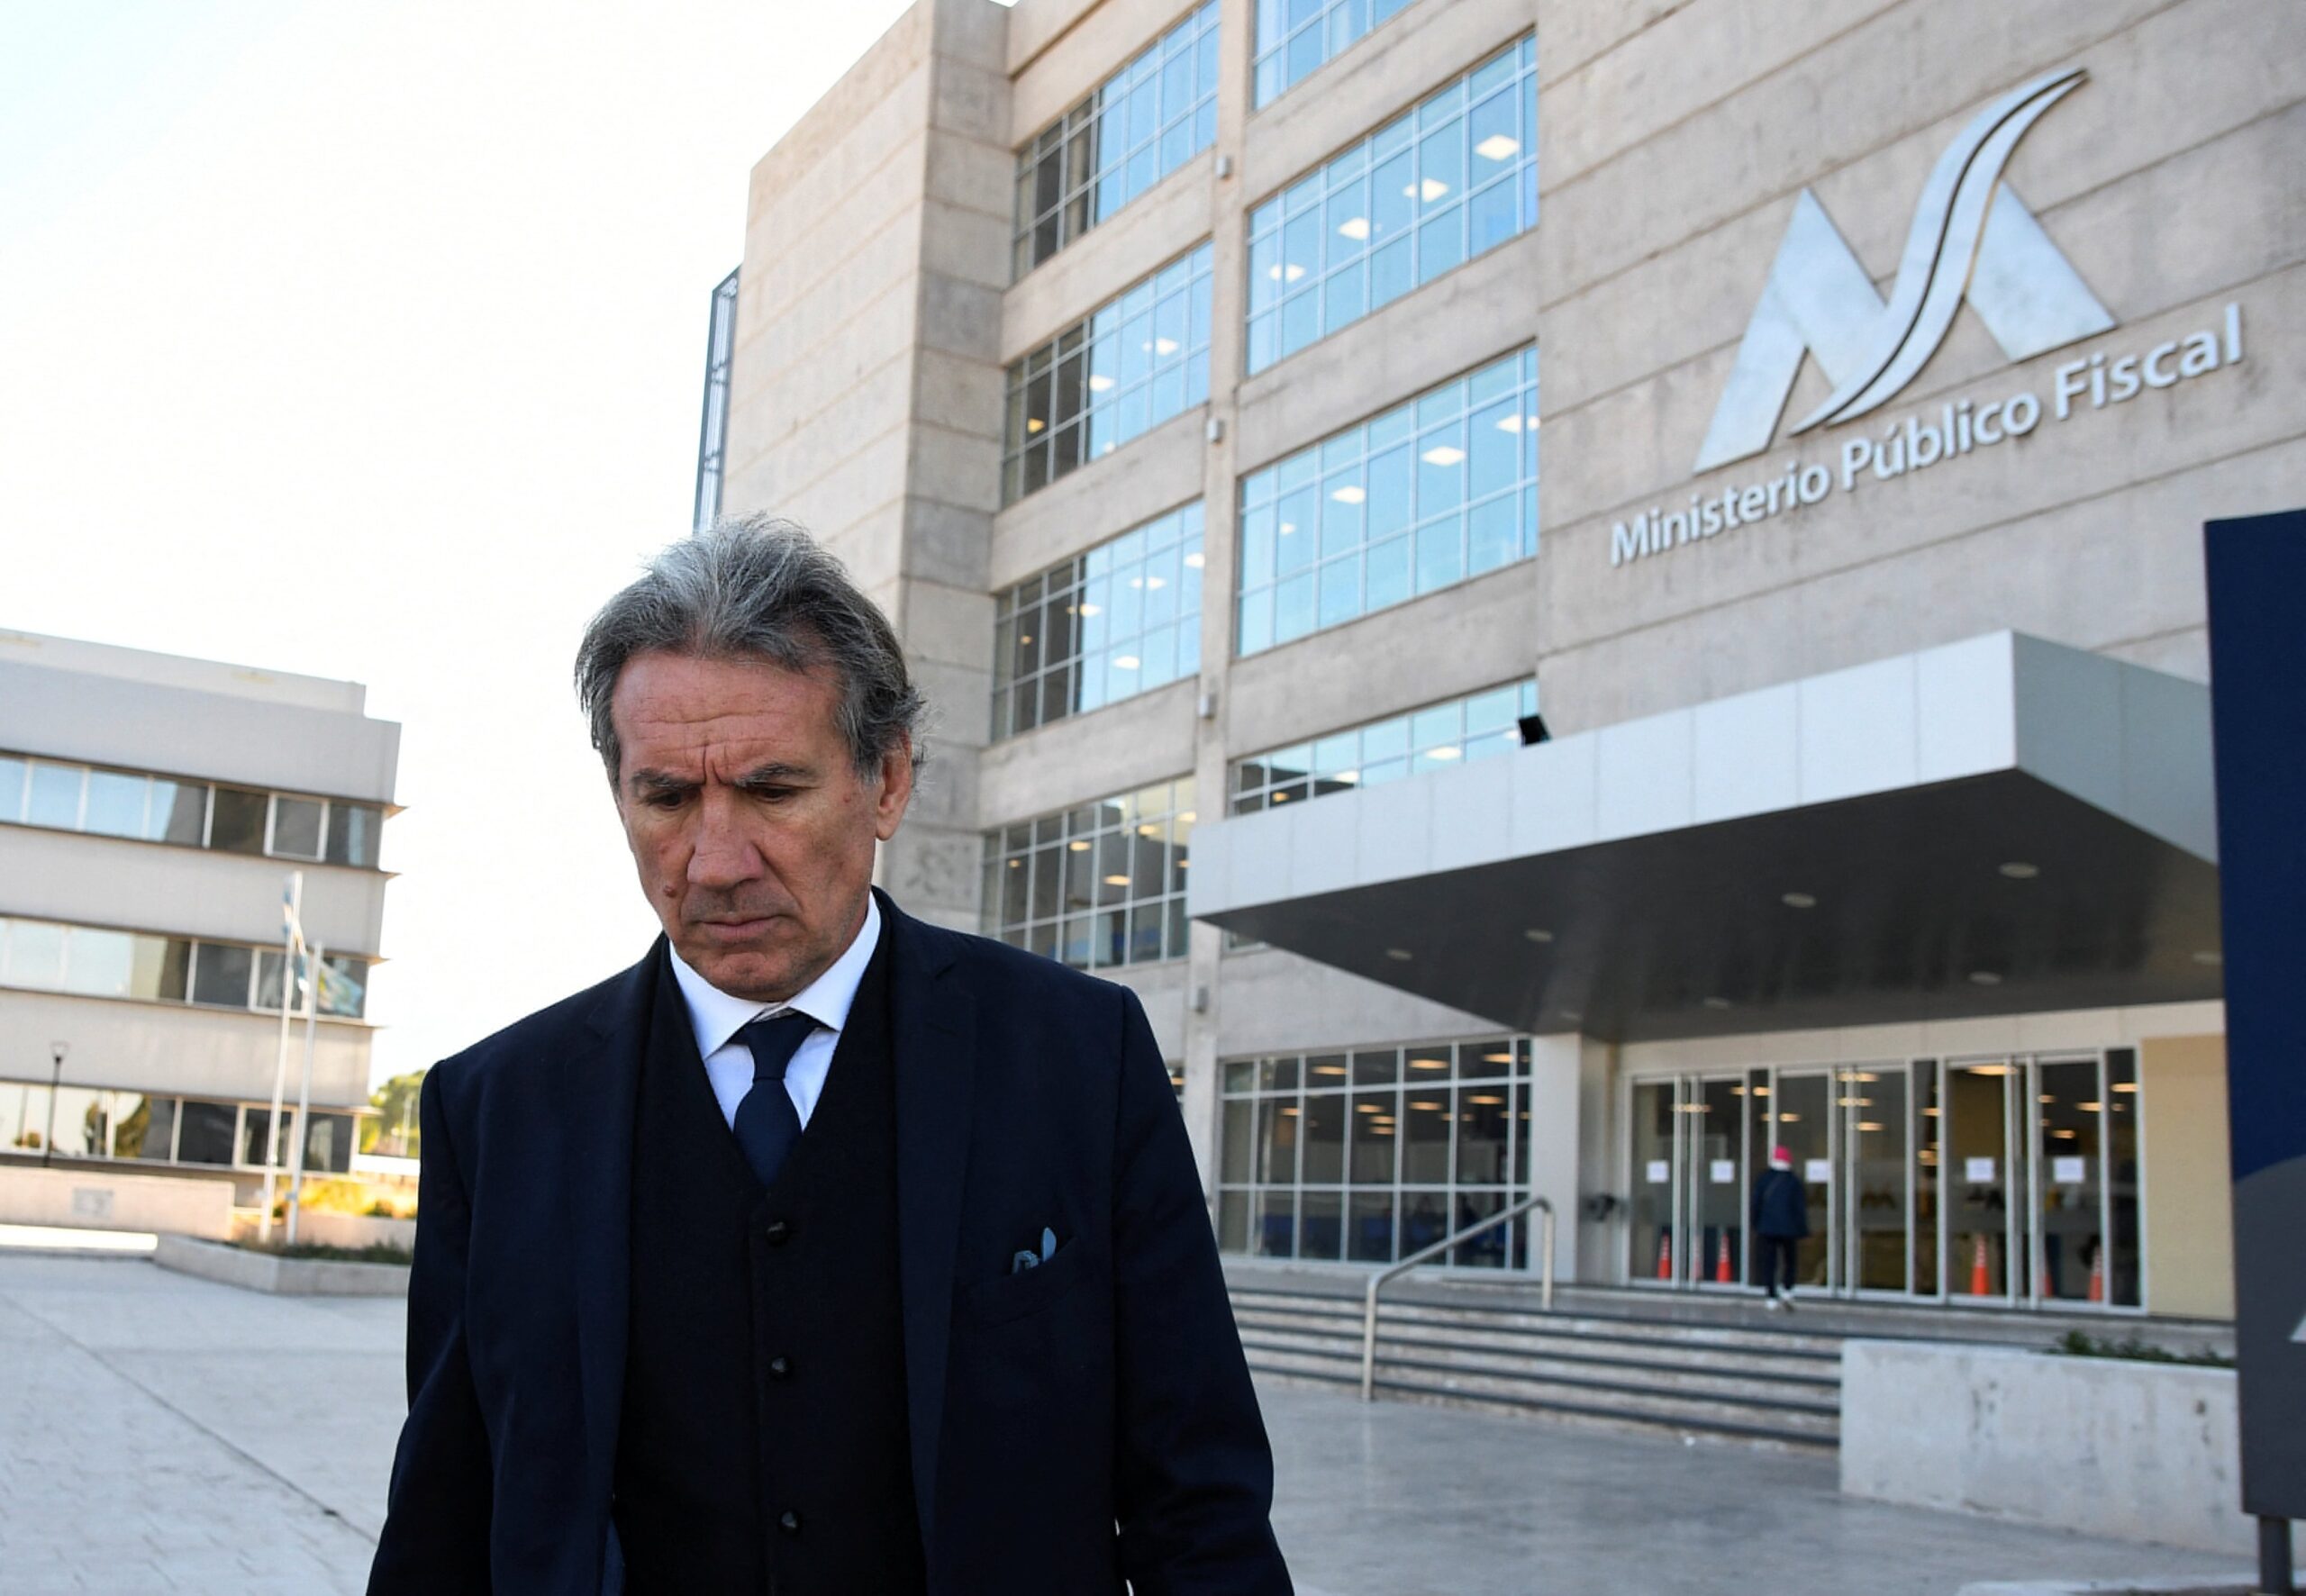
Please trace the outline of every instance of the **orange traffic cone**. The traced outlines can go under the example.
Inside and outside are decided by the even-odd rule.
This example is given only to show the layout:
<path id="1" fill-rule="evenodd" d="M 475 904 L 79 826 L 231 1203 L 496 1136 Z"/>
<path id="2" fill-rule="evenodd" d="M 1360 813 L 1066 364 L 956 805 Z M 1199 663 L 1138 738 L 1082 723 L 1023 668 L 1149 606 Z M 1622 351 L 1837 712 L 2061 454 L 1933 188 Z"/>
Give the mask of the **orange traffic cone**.
<path id="1" fill-rule="evenodd" d="M 1657 1268 L 1657 1279 L 1669 1282 L 1673 1277 L 1672 1272 L 1670 1232 L 1661 1231 Z"/>
<path id="2" fill-rule="evenodd" d="M 2102 1303 L 2105 1300 L 2104 1258 L 2102 1249 L 2093 1259 L 2087 1289 L 2087 1301 L 2093 1303 Z"/>
<path id="3" fill-rule="evenodd" d="M 1981 1297 L 1990 1294 L 1990 1274 L 1986 1238 L 1982 1232 L 1976 1236 L 1972 1267 L 1969 1294 Z"/>
<path id="4" fill-rule="evenodd" d="M 1720 1236 L 1715 1271 L 1715 1283 L 1722 1284 L 1733 1283 L 1730 1238 L 1725 1229 Z"/>

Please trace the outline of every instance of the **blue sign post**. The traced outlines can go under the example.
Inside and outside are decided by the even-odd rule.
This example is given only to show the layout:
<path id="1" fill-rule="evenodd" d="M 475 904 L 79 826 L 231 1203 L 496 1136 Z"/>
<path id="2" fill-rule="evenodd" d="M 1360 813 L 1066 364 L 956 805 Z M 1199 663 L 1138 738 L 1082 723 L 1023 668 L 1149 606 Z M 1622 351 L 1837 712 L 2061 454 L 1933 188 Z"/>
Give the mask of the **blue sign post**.
<path id="1" fill-rule="evenodd" d="M 2306 1013 L 2298 998 L 2306 984 L 2306 511 L 2209 523 L 2205 532 L 2222 917 L 2234 1220 L 2243 1510 L 2260 1519 L 2261 1590 L 2292 1593 L 2289 1519 L 2306 1517 Z"/>

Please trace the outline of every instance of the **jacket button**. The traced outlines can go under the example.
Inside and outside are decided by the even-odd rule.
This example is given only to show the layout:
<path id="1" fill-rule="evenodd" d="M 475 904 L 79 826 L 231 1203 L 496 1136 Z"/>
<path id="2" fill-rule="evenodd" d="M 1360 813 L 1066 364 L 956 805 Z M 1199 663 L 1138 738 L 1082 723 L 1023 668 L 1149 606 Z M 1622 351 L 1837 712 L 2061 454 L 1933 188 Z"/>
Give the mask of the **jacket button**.
<path id="1" fill-rule="evenodd" d="M 767 1366 L 772 1376 L 781 1379 L 789 1377 L 791 1372 L 789 1360 L 785 1356 L 773 1356 Z"/>
<path id="2" fill-rule="evenodd" d="M 779 1516 L 778 1524 L 781 1530 L 787 1535 L 798 1535 L 802 1526 L 800 1516 L 794 1510 L 787 1510 Z"/>
<path id="3" fill-rule="evenodd" d="M 772 1220 L 767 1223 L 764 1232 L 766 1239 L 772 1245 L 783 1245 L 792 1235 L 792 1227 L 789 1221 L 782 1218 Z"/>

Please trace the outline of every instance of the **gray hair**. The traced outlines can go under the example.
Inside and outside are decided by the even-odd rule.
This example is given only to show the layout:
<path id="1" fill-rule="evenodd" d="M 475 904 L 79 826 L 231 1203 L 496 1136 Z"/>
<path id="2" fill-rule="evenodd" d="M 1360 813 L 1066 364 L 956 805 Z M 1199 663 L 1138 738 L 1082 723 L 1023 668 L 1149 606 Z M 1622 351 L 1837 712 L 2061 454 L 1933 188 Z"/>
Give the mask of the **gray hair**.
<path id="1" fill-rule="evenodd" d="M 764 514 L 726 519 L 664 549 L 649 561 L 642 576 L 610 599 L 587 626 L 574 665 L 576 694 L 613 788 L 619 781 L 622 750 L 610 708 L 622 669 L 637 655 L 652 652 L 718 659 L 758 659 L 797 673 L 828 667 L 840 680 L 837 724 L 859 773 L 870 776 L 888 752 L 916 738 L 926 704 L 912 681 L 895 630 L 883 613 L 853 583 L 842 565 L 794 522 Z"/>

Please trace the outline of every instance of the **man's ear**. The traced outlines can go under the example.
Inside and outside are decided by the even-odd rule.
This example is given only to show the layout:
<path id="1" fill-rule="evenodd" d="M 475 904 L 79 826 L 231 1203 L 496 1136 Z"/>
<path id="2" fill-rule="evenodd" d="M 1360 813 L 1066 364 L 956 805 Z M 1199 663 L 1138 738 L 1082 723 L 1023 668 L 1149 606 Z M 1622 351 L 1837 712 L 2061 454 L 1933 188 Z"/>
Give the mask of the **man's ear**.
<path id="1" fill-rule="evenodd" d="M 881 755 L 876 804 L 876 832 L 879 841 L 889 841 L 895 834 L 907 810 L 913 790 L 913 759 L 911 736 L 901 734 L 894 744 Z"/>

